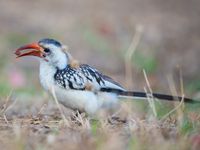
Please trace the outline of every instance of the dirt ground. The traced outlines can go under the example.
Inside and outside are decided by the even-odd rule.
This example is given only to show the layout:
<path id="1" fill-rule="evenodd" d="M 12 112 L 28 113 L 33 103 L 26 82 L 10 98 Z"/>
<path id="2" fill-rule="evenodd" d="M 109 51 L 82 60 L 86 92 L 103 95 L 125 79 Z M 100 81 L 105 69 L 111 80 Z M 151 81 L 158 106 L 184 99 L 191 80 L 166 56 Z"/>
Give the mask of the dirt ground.
<path id="1" fill-rule="evenodd" d="M 181 87 L 180 82 L 183 81 L 184 93 L 188 96 L 198 100 L 200 96 L 199 92 L 200 88 L 199 68 L 200 64 L 200 27 L 200 1 L 196 0 L 167 0 L 169 1 L 159 0 L 87 0 L 83 1 L 61 0 L 56 1 L 50 0 L 37 0 L 33 1 L 19 0 L 0 0 L 0 101 L 1 105 L 0 124 L 0 149 L 173 149 L 198 149 L 200 144 L 199 125 L 199 107 L 187 105 L 185 107 L 170 103 L 156 103 L 156 116 L 151 106 L 146 102 L 123 102 L 121 111 L 117 118 L 112 119 L 108 116 L 98 119 L 93 119 L 80 115 L 74 118 L 71 111 L 64 108 L 61 114 L 52 98 L 47 95 L 40 86 L 38 75 L 38 62 L 33 58 L 25 58 L 18 60 L 15 59 L 14 50 L 22 45 L 32 42 L 36 42 L 42 38 L 47 37 L 56 39 L 67 45 L 72 55 L 83 63 L 87 63 L 97 68 L 106 74 L 112 77 L 126 88 L 132 90 L 140 90 L 144 91 L 146 84 L 143 73 L 143 69 L 145 69 L 152 89 L 162 93 L 173 93 L 172 88 L 174 83 L 178 93 L 181 93 Z M 131 77 L 127 78 L 127 70 L 125 66 L 127 52 L 134 38 L 138 33 L 140 37 L 139 42 L 130 62 Z M 64 113 L 65 119 L 62 116 Z M 176 109 L 171 113 L 174 108 Z"/>

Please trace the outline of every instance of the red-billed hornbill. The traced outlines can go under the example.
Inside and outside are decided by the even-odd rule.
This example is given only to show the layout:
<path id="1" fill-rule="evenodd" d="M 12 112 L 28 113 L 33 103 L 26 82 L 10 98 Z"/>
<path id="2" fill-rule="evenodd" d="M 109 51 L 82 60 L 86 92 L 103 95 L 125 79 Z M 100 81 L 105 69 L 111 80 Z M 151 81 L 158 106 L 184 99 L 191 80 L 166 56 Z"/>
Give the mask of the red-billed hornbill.
<path id="1" fill-rule="evenodd" d="M 135 98 L 142 98 L 153 97 L 158 99 L 169 100 L 171 101 L 176 100 L 181 101 L 182 97 L 153 93 L 138 92 L 134 92 L 125 90 L 122 86 L 109 77 L 103 74 L 96 69 L 86 64 L 81 64 L 76 67 L 71 66 L 70 61 L 72 58 L 69 53 L 64 51 L 64 45 L 57 41 L 52 39 L 43 39 L 38 42 L 26 45 L 17 49 L 15 53 L 17 57 L 28 56 L 36 56 L 40 58 L 40 81 L 44 89 L 51 93 L 52 87 L 55 91 L 55 94 L 59 102 L 66 106 L 66 107 L 81 111 L 84 111 L 89 114 L 93 114 L 97 112 L 101 108 L 105 106 L 113 106 L 119 101 L 120 97 L 125 97 L 127 96 Z M 187 98 L 182 98 L 186 102 L 197 102 Z"/>

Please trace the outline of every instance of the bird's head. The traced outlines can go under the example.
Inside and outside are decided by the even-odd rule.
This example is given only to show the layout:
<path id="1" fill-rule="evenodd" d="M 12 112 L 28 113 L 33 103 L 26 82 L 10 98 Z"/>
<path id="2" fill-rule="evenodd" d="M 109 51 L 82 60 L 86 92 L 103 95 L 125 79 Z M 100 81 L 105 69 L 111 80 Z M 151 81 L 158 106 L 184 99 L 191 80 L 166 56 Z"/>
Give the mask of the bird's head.
<path id="1" fill-rule="evenodd" d="M 15 53 L 17 56 L 17 58 L 25 56 L 34 56 L 39 57 L 42 62 L 44 62 L 43 61 L 52 65 L 56 67 L 63 68 L 68 62 L 68 55 L 62 50 L 66 47 L 59 42 L 53 39 L 43 39 L 38 42 L 29 44 L 28 44 L 19 48 L 15 51 Z"/>

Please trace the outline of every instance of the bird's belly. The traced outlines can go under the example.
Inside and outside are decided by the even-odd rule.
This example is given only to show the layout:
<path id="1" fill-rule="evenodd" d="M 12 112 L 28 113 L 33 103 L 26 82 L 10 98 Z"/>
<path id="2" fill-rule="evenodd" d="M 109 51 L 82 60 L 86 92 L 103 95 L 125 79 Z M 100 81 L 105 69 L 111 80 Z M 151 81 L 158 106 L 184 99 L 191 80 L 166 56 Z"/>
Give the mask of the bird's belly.
<path id="1" fill-rule="evenodd" d="M 61 89 L 60 87 L 55 87 L 55 91 L 56 97 L 60 103 L 69 108 L 71 108 L 77 110 L 83 111 L 91 115 L 93 115 L 98 112 L 101 108 L 116 108 L 116 107 L 118 103 L 117 96 L 113 94 L 108 93 L 100 92 L 96 94 L 94 92 L 90 91 L 72 90 Z"/>
<path id="2" fill-rule="evenodd" d="M 59 102 L 65 106 L 73 109 L 77 109 L 78 110 L 87 112 L 88 114 L 92 114 L 96 113 L 101 106 L 102 104 L 99 100 L 98 102 L 98 97 L 93 92 L 89 91 L 69 90 L 63 89 L 62 89 L 58 87 L 55 87 L 55 93 L 57 98 Z"/>

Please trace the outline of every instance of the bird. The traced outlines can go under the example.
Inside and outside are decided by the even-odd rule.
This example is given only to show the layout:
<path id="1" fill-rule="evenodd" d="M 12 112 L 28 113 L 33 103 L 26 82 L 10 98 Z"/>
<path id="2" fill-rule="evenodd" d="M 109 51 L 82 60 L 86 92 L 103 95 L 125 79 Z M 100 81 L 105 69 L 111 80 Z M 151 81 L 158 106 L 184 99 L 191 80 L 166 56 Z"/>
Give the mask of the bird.
<path id="1" fill-rule="evenodd" d="M 152 93 L 132 91 L 127 90 L 117 82 L 110 77 L 102 73 L 95 68 L 87 64 L 82 64 L 71 56 L 71 54 L 66 50 L 66 46 L 57 40 L 48 38 L 45 38 L 33 43 L 22 46 L 15 50 L 16 58 L 27 56 L 36 56 L 39 60 L 40 64 L 39 71 L 39 76 L 40 82 L 43 88 L 49 93 L 53 94 L 52 91 L 54 91 L 56 97 L 59 103 L 63 104 L 65 107 L 82 112 L 85 112 L 90 115 L 93 115 L 103 108 L 112 108 L 119 104 L 119 100 L 127 97 L 135 99 L 147 99 L 148 97 L 162 100 L 175 101 L 179 101 L 183 100 L 184 102 L 193 103 L 198 101 L 196 101 L 188 98 L 177 96 L 168 95 L 156 93 Z"/>

